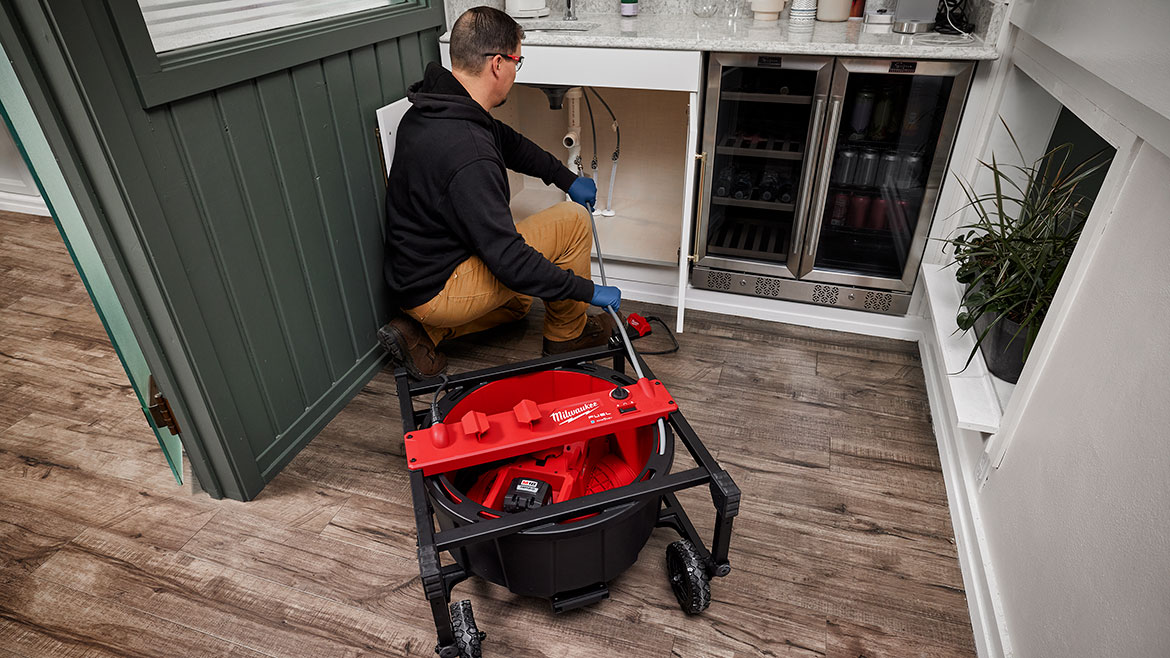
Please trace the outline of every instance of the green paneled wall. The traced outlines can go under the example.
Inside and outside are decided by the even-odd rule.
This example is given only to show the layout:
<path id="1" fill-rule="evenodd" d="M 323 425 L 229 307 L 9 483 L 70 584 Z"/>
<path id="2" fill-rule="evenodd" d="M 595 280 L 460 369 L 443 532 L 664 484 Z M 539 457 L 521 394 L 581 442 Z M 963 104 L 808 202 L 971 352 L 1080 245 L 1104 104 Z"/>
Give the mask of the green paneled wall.
<path id="1" fill-rule="evenodd" d="M 384 182 L 375 130 L 375 109 L 403 97 L 407 86 L 421 77 L 426 62 L 437 60 L 441 18 L 424 31 L 341 51 L 320 60 L 290 63 L 287 68 L 145 110 L 112 19 L 101 3 L 51 2 L 49 11 L 22 0 L 29 32 L 37 33 L 36 10 L 55 19 L 72 79 L 89 106 L 64 109 L 64 123 L 83 122 L 98 135 L 91 145 L 78 137 L 79 158 L 91 164 L 94 194 L 110 210 L 109 229 L 122 249 L 143 251 L 179 335 L 160 339 L 192 364 L 193 383 L 181 391 L 183 397 L 201 396 L 211 412 L 208 424 L 185 426 L 184 439 L 224 445 L 215 471 L 238 480 L 239 488 L 224 484 L 225 495 L 250 500 L 379 368 L 383 358 L 375 343 L 375 330 L 388 319 L 389 305 L 382 275 Z M 65 73 L 47 65 L 49 84 L 64 85 Z"/>

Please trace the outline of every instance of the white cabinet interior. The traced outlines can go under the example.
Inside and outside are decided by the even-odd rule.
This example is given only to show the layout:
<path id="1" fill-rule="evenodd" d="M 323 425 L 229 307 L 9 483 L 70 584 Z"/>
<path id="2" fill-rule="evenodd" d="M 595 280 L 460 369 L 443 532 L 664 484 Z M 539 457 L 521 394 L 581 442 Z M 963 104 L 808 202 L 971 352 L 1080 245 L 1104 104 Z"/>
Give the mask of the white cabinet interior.
<path id="1" fill-rule="evenodd" d="M 599 237 L 606 259 L 671 267 L 676 266 L 684 218 L 689 93 L 682 92 L 597 88 L 615 113 L 620 127 L 621 145 L 612 199 L 613 216 L 595 216 Z M 532 87 L 517 84 L 506 104 L 496 109 L 493 114 L 568 164 L 569 151 L 561 142 L 568 129 L 569 101 L 560 110 L 551 110 L 545 93 Z M 585 101 L 580 101 L 581 125 L 580 129 L 581 159 L 585 174 L 597 179 L 599 208 L 607 207 L 616 137 L 609 114 L 596 97 L 589 94 L 597 138 L 595 142 Z M 565 199 L 564 194 L 539 180 L 510 172 L 513 214 L 518 220 Z M 596 152 L 598 169 L 590 168 Z"/>

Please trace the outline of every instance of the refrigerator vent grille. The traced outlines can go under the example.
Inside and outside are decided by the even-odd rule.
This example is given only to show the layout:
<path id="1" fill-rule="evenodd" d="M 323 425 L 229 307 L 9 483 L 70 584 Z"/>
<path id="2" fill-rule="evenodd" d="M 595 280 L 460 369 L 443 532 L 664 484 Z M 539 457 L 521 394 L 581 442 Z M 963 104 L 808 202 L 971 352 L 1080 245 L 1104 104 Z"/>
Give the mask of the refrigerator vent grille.
<path id="1" fill-rule="evenodd" d="M 707 287 L 714 290 L 731 290 L 731 275 L 726 272 L 708 272 Z"/>
<path id="2" fill-rule="evenodd" d="M 759 296 L 774 297 L 779 297 L 781 294 L 781 289 L 780 282 L 776 280 L 761 277 L 756 280 L 755 289 L 755 294 Z"/>
<path id="3" fill-rule="evenodd" d="M 890 310 L 893 299 L 892 295 L 883 293 L 867 292 L 864 301 L 864 308 L 868 310 L 874 310 L 886 312 Z"/>
<path id="4" fill-rule="evenodd" d="M 817 303 L 831 305 L 837 305 L 839 294 L 840 289 L 835 286 L 830 286 L 818 285 L 814 287 L 812 302 Z"/>

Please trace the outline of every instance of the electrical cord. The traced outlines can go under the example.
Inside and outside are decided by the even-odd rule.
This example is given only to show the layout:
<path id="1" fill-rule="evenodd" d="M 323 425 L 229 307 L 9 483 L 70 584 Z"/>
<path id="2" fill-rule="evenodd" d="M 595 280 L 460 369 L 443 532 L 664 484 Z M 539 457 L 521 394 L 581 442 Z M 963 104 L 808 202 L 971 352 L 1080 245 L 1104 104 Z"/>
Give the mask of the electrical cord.
<path id="1" fill-rule="evenodd" d="M 440 415 L 438 405 L 439 397 L 446 389 L 449 384 L 449 377 L 445 372 L 440 375 L 441 379 L 441 384 L 434 394 L 430 405 L 431 417 L 431 424 L 434 425 L 440 422 Z"/>
<path id="2" fill-rule="evenodd" d="M 960 45 L 973 43 L 975 38 L 971 33 L 956 26 L 951 13 L 957 12 L 961 15 L 960 21 L 969 30 L 973 29 L 970 23 L 966 21 L 965 4 L 966 0 L 940 0 L 940 5 L 943 9 L 937 14 L 945 17 L 947 25 L 941 24 L 936 15 L 936 36 L 915 37 L 915 42 L 927 45 Z"/>
<path id="3" fill-rule="evenodd" d="M 667 349 L 654 351 L 640 350 L 639 353 L 644 356 L 647 355 L 662 355 L 674 353 L 679 351 L 680 347 L 676 337 L 664 320 L 656 316 L 646 316 L 646 320 L 651 323 L 656 322 L 660 325 L 665 332 L 672 346 Z"/>

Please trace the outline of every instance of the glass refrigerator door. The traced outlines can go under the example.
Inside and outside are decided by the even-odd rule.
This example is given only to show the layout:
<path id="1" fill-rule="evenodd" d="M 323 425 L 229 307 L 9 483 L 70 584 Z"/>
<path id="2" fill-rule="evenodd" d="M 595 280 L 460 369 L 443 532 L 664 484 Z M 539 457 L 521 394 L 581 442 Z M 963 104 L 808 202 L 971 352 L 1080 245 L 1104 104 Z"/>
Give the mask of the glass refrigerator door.
<path id="1" fill-rule="evenodd" d="M 804 279 L 907 291 L 912 290 L 938 193 L 945 171 L 971 69 L 969 64 L 938 62 L 838 59 L 835 73 L 812 220 L 799 272 Z"/>
<path id="2" fill-rule="evenodd" d="M 816 153 L 828 95 L 831 58 L 713 54 L 710 62 L 704 138 L 707 157 L 699 239 L 700 263 L 790 277 L 795 276 L 801 237 L 815 172 Z"/>

